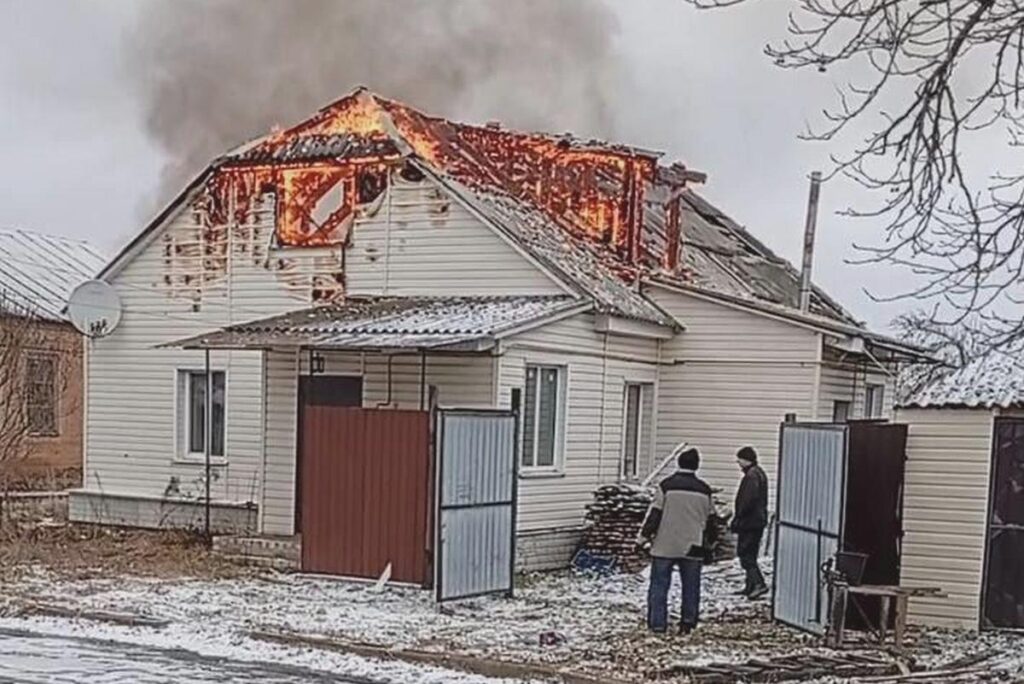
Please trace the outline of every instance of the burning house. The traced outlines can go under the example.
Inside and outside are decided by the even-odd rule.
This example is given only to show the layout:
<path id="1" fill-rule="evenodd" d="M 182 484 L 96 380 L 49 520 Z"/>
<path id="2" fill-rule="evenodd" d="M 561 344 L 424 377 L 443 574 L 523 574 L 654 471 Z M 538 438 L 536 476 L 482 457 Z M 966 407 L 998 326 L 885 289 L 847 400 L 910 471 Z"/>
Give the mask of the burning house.
<path id="1" fill-rule="evenodd" d="M 108 265 L 100 277 L 117 289 L 126 307 L 119 329 L 88 348 L 88 416 L 84 487 L 71 497 L 73 518 L 148 526 L 199 524 L 207 491 L 215 529 L 301 539 L 303 568 L 372 577 L 393 563 L 397 578 L 427 583 L 432 563 L 454 562 L 437 541 L 458 526 L 438 521 L 431 506 L 444 505 L 447 441 L 430 418 L 432 407 L 517 416 L 511 447 L 517 470 L 502 501 L 513 511 L 501 524 L 515 536 L 519 567 L 556 567 L 568 560 L 593 491 L 599 484 L 640 478 L 683 439 L 703 449 L 705 474 L 716 486 L 733 487 L 735 448 L 752 443 L 773 476 L 779 424 L 788 413 L 811 421 L 884 416 L 891 412 L 892 373 L 914 350 L 871 332 L 817 287 L 801 290 L 801 273 L 698 194 L 705 176 L 641 148 L 443 120 L 360 89 L 293 127 L 273 132 L 220 156 Z M 470 459 L 466 477 L 498 477 Z"/>

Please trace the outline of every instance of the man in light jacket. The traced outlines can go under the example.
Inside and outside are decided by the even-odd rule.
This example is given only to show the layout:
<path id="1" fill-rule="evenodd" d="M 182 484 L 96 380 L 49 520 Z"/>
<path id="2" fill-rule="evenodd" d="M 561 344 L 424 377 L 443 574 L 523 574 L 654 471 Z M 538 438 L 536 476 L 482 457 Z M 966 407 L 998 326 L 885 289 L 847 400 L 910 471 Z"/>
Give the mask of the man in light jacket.
<path id="1" fill-rule="evenodd" d="M 655 497 L 641 532 L 642 536 L 651 541 L 651 571 L 648 598 L 648 627 L 656 633 L 664 633 L 668 626 L 667 597 L 671 586 L 674 569 L 679 568 L 682 585 L 681 633 L 689 633 L 698 625 L 702 566 L 708 556 L 712 545 L 710 521 L 714 511 L 711 487 L 695 475 L 701 461 L 697 449 L 691 448 L 682 452 L 678 458 L 679 470 L 659 484 Z"/>
<path id="2" fill-rule="evenodd" d="M 757 463 L 758 459 L 756 451 L 751 446 L 746 446 L 737 451 L 737 460 L 743 474 L 736 496 L 735 510 L 730 529 L 737 534 L 737 552 L 741 565 L 745 572 L 745 586 L 739 593 L 755 600 L 763 597 L 770 592 L 758 565 L 758 556 L 763 536 L 768 520 L 768 480 L 766 475 Z"/>

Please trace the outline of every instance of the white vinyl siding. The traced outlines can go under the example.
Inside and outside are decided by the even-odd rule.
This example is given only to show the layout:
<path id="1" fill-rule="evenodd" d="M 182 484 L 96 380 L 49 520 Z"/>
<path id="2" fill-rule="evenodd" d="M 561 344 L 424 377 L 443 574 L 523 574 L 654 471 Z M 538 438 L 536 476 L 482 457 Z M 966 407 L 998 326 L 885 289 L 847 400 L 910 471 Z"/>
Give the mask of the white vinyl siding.
<path id="1" fill-rule="evenodd" d="M 893 378 L 871 362 L 860 364 L 843 363 L 836 359 L 826 358 L 821 370 L 821 384 L 819 392 L 819 420 L 830 420 L 833 414 L 836 402 L 845 402 L 849 404 L 849 419 L 880 418 L 888 418 L 892 416 L 895 387 Z M 868 389 L 873 385 L 881 388 L 881 403 L 874 416 L 869 415 L 869 406 Z"/>
<path id="2" fill-rule="evenodd" d="M 896 420 L 908 424 L 908 436 L 904 509 L 905 536 L 902 544 L 901 583 L 908 586 L 940 587 L 947 597 L 911 599 L 910 618 L 915 623 L 947 627 L 976 629 L 978 625 L 987 518 L 993 411 L 984 409 L 957 408 L 953 409 L 900 409 Z"/>
<path id="3" fill-rule="evenodd" d="M 347 289 L 352 294 L 381 294 L 417 296 L 432 294 L 464 296 L 468 295 L 567 294 L 562 288 L 495 232 L 485 226 L 466 209 L 427 183 L 399 182 L 393 185 L 374 221 L 357 223 L 345 259 Z"/>
<path id="4" fill-rule="evenodd" d="M 582 314 L 513 337 L 503 343 L 504 354 L 499 358 L 499 375 L 496 400 L 500 408 L 510 408 L 512 389 L 524 390 L 527 364 L 557 366 L 566 368 L 566 394 L 565 441 L 562 469 L 556 473 L 524 473 L 520 483 L 520 504 L 517 521 L 519 531 L 529 533 L 578 527 L 582 524 L 586 505 L 592 501 L 594 489 L 599 485 L 618 481 L 620 477 L 624 396 L 626 382 L 658 383 L 658 340 L 596 333 L 594 315 Z M 648 468 L 654 454 L 644 453 L 641 457 L 644 469 Z M 651 433 L 657 433 L 658 423 L 654 420 Z"/>
<path id="5" fill-rule="evenodd" d="M 659 304 L 687 327 L 684 331 L 663 345 L 662 360 L 673 365 L 662 367 L 658 399 L 657 454 L 666 455 L 683 440 L 702 452 L 701 476 L 714 486 L 733 492 L 740 479 L 735 460 L 736 450 L 745 445 L 754 446 L 769 477 L 774 483 L 779 426 L 790 412 L 803 420 L 811 419 L 820 341 L 817 332 L 714 301 L 654 287 L 650 293 Z"/>
<path id="6" fill-rule="evenodd" d="M 88 342 L 86 445 L 84 487 L 93 492 L 158 497 L 175 487 L 186 497 L 202 491 L 202 469 L 197 461 L 179 458 L 177 371 L 204 367 L 204 353 L 159 346 L 229 324 L 278 314 L 314 304 L 313 292 L 332 283 L 353 293 L 423 295 L 563 294 L 562 288 L 462 207 L 439 196 L 429 183 L 396 185 L 377 215 L 355 222 L 352 246 L 343 254 L 341 248 L 271 249 L 275 207 L 269 195 L 243 223 L 215 235 L 189 206 L 182 207 L 110 280 L 123 299 L 122 325 L 110 336 Z M 222 502 L 265 501 L 260 516 L 268 531 L 289 533 L 294 502 L 294 435 L 283 434 L 294 429 L 296 357 L 292 354 L 235 351 L 211 353 L 212 366 L 226 371 L 228 380 L 224 458 L 216 462 L 211 495 Z M 494 400 L 494 364 L 428 358 L 429 374 L 442 388 L 465 373 L 483 373 L 466 393 L 442 392 L 442 401 L 488 407 Z M 419 406 L 419 358 L 397 358 L 392 365 L 392 403 Z M 388 401 L 386 359 L 366 360 L 366 400 L 370 406 Z M 265 416 L 264 391 L 273 395 Z"/>

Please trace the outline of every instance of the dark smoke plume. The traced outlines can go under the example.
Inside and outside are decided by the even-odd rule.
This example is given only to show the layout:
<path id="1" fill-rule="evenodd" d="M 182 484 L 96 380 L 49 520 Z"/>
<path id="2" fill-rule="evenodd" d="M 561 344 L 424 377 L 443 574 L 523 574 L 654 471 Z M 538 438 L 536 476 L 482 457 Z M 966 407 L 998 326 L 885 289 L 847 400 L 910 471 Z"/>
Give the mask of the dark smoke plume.
<path id="1" fill-rule="evenodd" d="M 612 48 L 618 24 L 601 0 L 157 0 L 141 10 L 137 28 L 127 39 L 130 80 L 142 99 L 148 132 L 169 157 L 159 200 L 164 201 L 215 156 L 278 125 L 293 124 L 360 84 L 389 97 L 400 99 L 427 112 L 470 121 L 495 119 L 519 128 L 613 136 L 610 102 L 620 80 Z"/>

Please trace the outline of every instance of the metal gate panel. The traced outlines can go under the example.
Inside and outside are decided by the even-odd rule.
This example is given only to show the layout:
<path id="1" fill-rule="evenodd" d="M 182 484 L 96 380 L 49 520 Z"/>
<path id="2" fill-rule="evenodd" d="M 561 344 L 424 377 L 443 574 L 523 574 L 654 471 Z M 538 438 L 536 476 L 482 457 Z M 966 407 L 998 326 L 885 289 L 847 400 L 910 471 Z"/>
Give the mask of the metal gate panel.
<path id="1" fill-rule="evenodd" d="M 845 426 L 784 424 L 781 430 L 777 495 L 778 523 L 775 556 L 775 589 L 773 599 L 773 617 L 786 624 L 822 635 L 827 625 L 827 590 L 822 581 L 821 566 L 839 551 L 842 533 L 847 459 L 847 439 Z"/>
<path id="2" fill-rule="evenodd" d="M 391 564 L 391 576 L 394 581 L 424 584 L 427 578 L 426 544 L 430 482 L 430 425 L 428 412 L 351 408 L 336 406 L 306 406 L 303 411 L 301 453 L 303 473 L 302 488 L 302 567 L 304 571 L 375 579 Z"/>
<path id="3" fill-rule="evenodd" d="M 515 528 L 517 485 L 517 422 L 514 413 L 502 411 L 475 411 L 446 409 L 439 411 L 437 432 L 439 461 L 438 476 L 438 553 L 436 591 L 437 600 L 442 601 L 493 593 L 512 593 L 515 557 Z"/>

